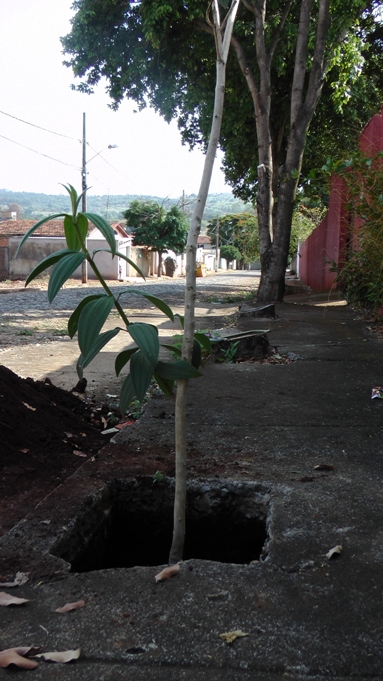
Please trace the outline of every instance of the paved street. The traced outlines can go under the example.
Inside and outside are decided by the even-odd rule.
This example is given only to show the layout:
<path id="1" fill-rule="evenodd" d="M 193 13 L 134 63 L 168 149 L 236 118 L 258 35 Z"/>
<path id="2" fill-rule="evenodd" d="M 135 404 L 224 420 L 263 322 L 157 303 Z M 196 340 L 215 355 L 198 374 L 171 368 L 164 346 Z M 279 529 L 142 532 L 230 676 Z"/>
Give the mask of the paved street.
<path id="1" fill-rule="evenodd" d="M 66 332 L 68 317 L 83 298 L 101 289 L 94 284 L 87 286 L 77 284 L 60 291 L 53 303 L 49 305 L 46 288 L 18 288 L 16 292 L 0 285 L 0 357 L 2 364 L 24 378 L 29 376 L 36 380 L 41 380 L 47 376 L 58 386 L 67 389 L 73 388 L 77 381 L 75 365 L 79 354 L 77 339 L 70 340 Z M 241 295 L 257 288 L 260 272 L 229 271 L 197 280 L 197 300 L 196 311 L 200 321 L 200 328 L 215 328 L 224 325 L 226 319 L 235 313 L 238 308 L 238 302 L 228 302 L 228 296 L 235 300 Z M 128 292 L 121 298 L 130 320 L 145 321 L 157 325 L 162 342 L 170 342 L 172 334 L 180 333 L 179 323 L 173 324 L 146 299 L 140 295 L 129 293 L 129 289 L 138 289 L 164 299 L 175 312 L 183 313 L 185 279 L 150 279 L 144 282 L 137 278 L 126 283 L 111 286 L 114 292 L 120 292 L 125 288 Z M 92 362 L 86 371 L 89 393 L 104 401 L 106 393 L 118 393 L 121 380 L 115 377 L 114 360 L 116 354 L 131 344 L 131 337 L 121 331 Z M 117 316 L 112 314 L 105 325 L 105 329 L 118 325 Z"/>
<path id="2" fill-rule="evenodd" d="M 9 288 L 3 288 L 0 284 L 0 313 L 0 320 L 6 317 L 23 314 L 27 316 L 38 311 L 72 311 L 85 296 L 95 293 L 95 285 L 77 285 L 73 287 L 67 287 L 61 290 L 51 305 L 48 301 L 46 290 L 32 286 L 26 289 L 19 287 L 16 292 L 10 292 Z M 249 291 L 258 287 L 260 271 L 223 271 L 214 275 L 197 279 L 197 299 L 215 295 L 223 297 L 237 291 Z M 111 285 L 111 289 L 115 292 L 119 292 L 123 288 L 136 288 L 166 299 L 176 297 L 181 305 L 184 296 L 185 278 L 170 279 L 164 278 L 159 281 L 154 278 L 144 281 L 140 278 L 132 278 L 124 284 Z M 128 307 L 144 306 L 144 301 L 140 296 L 128 293 L 124 299 Z"/>

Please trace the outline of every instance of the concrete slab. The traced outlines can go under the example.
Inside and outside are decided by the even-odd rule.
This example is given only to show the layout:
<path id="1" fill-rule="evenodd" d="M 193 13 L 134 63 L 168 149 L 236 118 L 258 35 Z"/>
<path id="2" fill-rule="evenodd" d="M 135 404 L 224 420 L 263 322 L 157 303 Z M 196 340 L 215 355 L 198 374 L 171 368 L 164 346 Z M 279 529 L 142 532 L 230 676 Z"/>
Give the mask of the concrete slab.
<path id="1" fill-rule="evenodd" d="M 178 576 L 157 585 L 153 578 L 160 568 L 143 566 L 70 574 L 68 565 L 52 554 L 84 512 L 96 502 L 109 504 L 108 481 L 123 477 L 123 464 L 113 466 L 113 447 L 128 446 L 130 451 L 173 450 L 174 404 L 163 399 L 152 399 L 137 425 L 118 434 L 103 460 L 88 463 L 37 508 L 35 513 L 0 541 L 0 566 L 11 550 L 18 557 L 19 569 L 32 569 L 31 583 L 17 589 L 17 595 L 32 599 L 24 607 L 2 608 L 0 626 L 1 648 L 36 644 L 47 650 L 82 648 L 81 660 L 62 667 L 42 662 L 33 673 L 34 679 L 134 679 L 212 681 L 303 679 L 309 680 L 382 679 L 383 645 L 382 611 L 383 515 L 382 479 L 383 475 L 383 401 L 371 399 L 371 388 L 383 383 L 383 344 L 348 307 L 336 306 L 324 313 L 321 307 L 285 304 L 278 307 L 278 319 L 273 322 L 272 343 L 304 357 L 287 365 L 207 365 L 203 378 L 190 383 L 188 429 L 190 475 L 209 487 L 214 479 L 225 490 L 241 481 L 258 482 L 268 497 L 268 537 L 261 561 L 251 564 L 229 564 L 193 559 L 183 562 Z M 58 606 L 84 598 L 85 608 L 63 615 L 53 612 Z M 248 634 L 227 645 L 219 635 L 235 629 Z M 326 553 L 339 544 L 343 553 L 329 560 Z M 40 576 L 56 572 L 57 582 Z M 330 470 L 316 469 L 319 464 L 329 464 Z M 65 504 L 69 488 L 72 508 Z"/>

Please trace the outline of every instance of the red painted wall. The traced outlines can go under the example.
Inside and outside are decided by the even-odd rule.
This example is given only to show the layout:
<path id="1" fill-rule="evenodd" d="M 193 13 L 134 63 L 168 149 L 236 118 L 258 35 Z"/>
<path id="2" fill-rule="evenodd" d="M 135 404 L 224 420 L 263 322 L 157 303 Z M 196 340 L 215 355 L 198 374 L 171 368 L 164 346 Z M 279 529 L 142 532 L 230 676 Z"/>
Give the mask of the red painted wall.
<path id="1" fill-rule="evenodd" d="M 349 216 L 345 208 L 345 192 L 342 180 L 336 176 L 332 176 L 330 186 L 330 192 L 329 209 L 324 219 L 300 247 L 299 254 L 298 276 L 301 281 L 315 291 L 323 291 L 331 289 L 334 284 L 336 273 L 329 271 L 333 262 L 338 263 L 343 259 L 349 232 Z"/>
<path id="2" fill-rule="evenodd" d="M 331 261 L 341 265 L 344 258 L 348 241 L 352 238 L 352 233 L 357 224 L 352 225 L 350 217 L 346 208 L 346 198 L 345 191 L 342 181 L 339 177 L 332 176 L 330 186 L 330 192 L 329 209 L 323 221 L 300 247 L 298 258 L 298 276 L 301 281 L 315 291 L 324 291 L 329 290 L 334 286 L 335 273 L 330 272 Z M 383 107 L 382 112 L 371 119 L 362 132 L 359 145 L 361 150 L 364 154 L 374 156 L 378 151 L 383 150 Z"/>

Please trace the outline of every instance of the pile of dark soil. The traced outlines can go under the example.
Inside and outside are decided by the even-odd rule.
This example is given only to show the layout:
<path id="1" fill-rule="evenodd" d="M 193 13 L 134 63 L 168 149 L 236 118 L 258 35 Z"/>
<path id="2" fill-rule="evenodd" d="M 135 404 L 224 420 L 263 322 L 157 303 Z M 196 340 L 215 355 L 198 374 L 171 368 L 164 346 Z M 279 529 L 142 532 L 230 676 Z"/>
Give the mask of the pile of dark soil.
<path id="1" fill-rule="evenodd" d="M 44 382 L 21 378 L 6 368 L 0 365 L 0 536 L 35 507 L 40 500 L 69 476 L 85 461 L 96 454 L 108 440 L 100 431 L 106 426 L 102 419 L 102 410 L 97 410 L 94 404 L 82 400 L 75 395 L 55 387 L 47 378 Z"/>

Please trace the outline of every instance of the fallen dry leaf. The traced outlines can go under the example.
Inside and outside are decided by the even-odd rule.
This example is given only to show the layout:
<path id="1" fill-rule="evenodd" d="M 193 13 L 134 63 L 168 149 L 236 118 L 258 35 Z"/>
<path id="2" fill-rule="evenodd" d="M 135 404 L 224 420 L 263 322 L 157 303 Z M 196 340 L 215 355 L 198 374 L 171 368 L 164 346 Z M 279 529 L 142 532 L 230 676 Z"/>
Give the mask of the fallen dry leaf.
<path id="1" fill-rule="evenodd" d="M 131 420 L 123 423 L 118 424 L 117 423 L 115 427 L 120 430 L 121 429 L 131 425 L 133 425 L 137 422 L 133 420 Z"/>
<path id="2" fill-rule="evenodd" d="M 85 604 L 85 600 L 81 600 L 76 602 L 68 603 L 61 607 L 56 609 L 55 612 L 60 613 L 66 613 L 70 611 L 83 608 Z"/>
<path id="3" fill-rule="evenodd" d="M 163 569 L 162 571 L 155 576 L 155 581 L 158 582 L 164 581 L 174 576 L 179 572 L 180 568 L 180 564 L 178 563 L 176 564 Z"/>
<path id="4" fill-rule="evenodd" d="M 336 545 L 336 546 L 329 550 L 327 554 L 326 553 L 326 558 L 330 559 L 334 556 L 340 555 L 343 549 L 342 545 Z"/>
<path id="5" fill-rule="evenodd" d="M 29 577 L 29 573 L 17 572 L 15 578 L 13 582 L 6 582 L 0 583 L 0 587 L 7 588 L 18 586 L 20 586 L 24 584 L 28 581 Z"/>
<path id="6" fill-rule="evenodd" d="M 248 635 L 248 634 L 240 630 L 236 630 L 232 631 L 220 634 L 220 636 L 226 643 L 231 644 L 236 638 L 249 636 Z"/>
<path id="7" fill-rule="evenodd" d="M 49 661 L 59 663 L 66 663 L 78 659 L 80 656 L 81 651 L 79 647 L 77 650 L 58 651 L 42 653 L 34 656 L 44 660 L 45 661 Z"/>
<path id="8" fill-rule="evenodd" d="M 12 664 L 25 669 L 33 669 L 39 666 L 37 662 L 26 658 L 27 655 L 36 653 L 40 648 L 26 647 L 18 647 L 16 648 L 6 649 L 0 652 L 0 667 L 5 668 Z"/>
<path id="9" fill-rule="evenodd" d="M 21 605 L 27 602 L 29 602 L 29 599 L 19 598 L 13 596 L 4 592 L 0 592 L 0 606 L 19 605 Z"/>
<path id="10" fill-rule="evenodd" d="M 65 434 L 67 438 L 72 438 L 73 436 L 73 434 L 69 432 L 64 431 L 64 435 Z"/>
<path id="11" fill-rule="evenodd" d="M 29 409 L 29 410 L 36 411 L 36 408 L 32 407 L 32 406 L 25 402 L 23 402 L 21 403 Z"/>
<path id="12" fill-rule="evenodd" d="M 73 454 L 80 457 L 87 458 L 87 455 L 79 450 L 75 450 L 74 449 Z"/>

